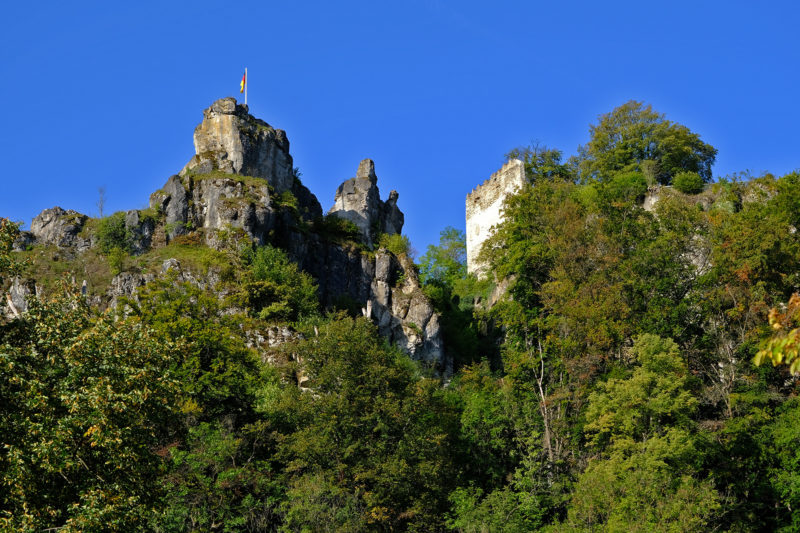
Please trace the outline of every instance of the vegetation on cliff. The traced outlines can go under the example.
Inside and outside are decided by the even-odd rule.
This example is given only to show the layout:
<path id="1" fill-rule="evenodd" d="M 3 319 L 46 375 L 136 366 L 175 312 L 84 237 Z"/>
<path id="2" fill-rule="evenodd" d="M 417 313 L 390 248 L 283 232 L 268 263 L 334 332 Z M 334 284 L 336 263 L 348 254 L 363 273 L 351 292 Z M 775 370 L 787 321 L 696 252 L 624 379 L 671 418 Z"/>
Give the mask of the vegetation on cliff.
<path id="1" fill-rule="evenodd" d="M 124 260 L 152 267 L 166 258 L 170 247 L 202 250 L 227 267 L 223 295 L 171 269 L 101 314 L 69 282 L 55 283 L 24 312 L 0 322 L 0 530 L 88 531 L 797 531 L 800 502 L 800 408 L 796 372 L 800 281 L 800 175 L 709 178 L 716 151 L 694 133 L 635 101 L 600 118 L 584 151 L 564 162 L 561 151 L 541 146 L 521 147 L 508 154 L 523 159 L 529 183 L 505 202 L 505 220 L 482 251 L 493 277 L 479 280 L 466 273 L 464 233 L 451 227 L 418 259 L 422 289 L 440 314 L 443 339 L 455 366 L 452 376 L 438 375 L 389 344 L 355 304 L 325 309 L 318 299 L 316 282 L 276 246 L 241 246 L 235 238 L 215 252 L 198 243 L 172 243 Z M 5 288 L 27 259 L 38 273 L 62 276 L 66 269 L 40 265 L 43 248 L 12 253 L 17 228 L 4 220 L 0 226 L 0 282 Z M 101 243 L 132 242 L 121 221 L 110 217 L 101 230 Z M 398 234 L 378 241 L 396 254 L 408 254 L 410 243 Z M 326 227 L 331 234 L 354 233 L 330 218 Z"/>

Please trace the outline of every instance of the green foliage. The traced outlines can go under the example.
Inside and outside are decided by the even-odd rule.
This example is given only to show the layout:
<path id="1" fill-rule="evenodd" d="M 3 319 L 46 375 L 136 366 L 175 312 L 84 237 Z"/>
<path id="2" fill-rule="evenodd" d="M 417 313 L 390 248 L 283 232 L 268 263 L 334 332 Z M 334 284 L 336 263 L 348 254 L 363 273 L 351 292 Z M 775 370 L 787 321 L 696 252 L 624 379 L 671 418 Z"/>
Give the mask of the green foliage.
<path id="1" fill-rule="evenodd" d="M 544 180 L 553 180 L 572 181 L 574 177 L 571 170 L 567 164 L 562 163 L 562 152 L 536 143 L 528 146 L 514 148 L 509 152 L 505 156 L 507 160 L 518 159 L 523 160 L 526 177 L 531 184 Z"/>
<path id="2" fill-rule="evenodd" d="M 245 260 L 248 270 L 246 281 L 242 285 L 242 289 L 237 299 L 249 308 L 251 314 L 265 320 L 296 320 L 316 314 L 318 310 L 317 288 L 311 276 L 299 270 L 296 264 L 290 261 L 286 254 L 277 248 L 267 245 L 246 253 Z"/>
<path id="3" fill-rule="evenodd" d="M 425 253 L 420 259 L 420 281 L 424 284 L 438 282 L 452 288 L 460 280 L 466 277 L 466 238 L 464 232 L 449 226 L 440 232 L 440 241 L 438 246 L 429 245 Z"/>
<path id="4" fill-rule="evenodd" d="M 125 225 L 125 212 L 118 212 L 100 220 L 97 229 L 97 243 L 100 249 L 103 253 L 108 254 L 115 250 L 121 250 L 124 252 L 130 252 L 131 246 L 131 235 Z"/>
<path id="5" fill-rule="evenodd" d="M 19 274 L 23 265 L 11 255 L 13 244 L 19 235 L 19 229 L 17 225 L 4 218 L 0 218 L 0 287 L 4 287 L 7 279 Z M 0 305 L 4 305 L 3 301 Z"/>
<path id="6" fill-rule="evenodd" d="M 118 247 L 114 247 L 108 251 L 107 256 L 108 261 L 110 270 L 113 275 L 119 274 L 122 271 L 125 259 L 128 257 L 128 253 L 123 249 Z"/>
<path id="7" fill-rule="evenodd" d="M 289 497 L 284 506 L 287 528 L 291 530 L 314 530 L 323 519 L 330 530 L 435 530 L 440 527 L 447 504 L 447 494 L 456 474 L 451 453 L 457 428 L 455 410 L 436 381 L 418 378 L 416 367 L 404 356 L 381 342 L 373 325 L 363 318 L 355 320 L 341 316 L 319 325 L 317 331 L 286 349 L 302 362 L 294 371 L 313 392 L 300 394 L 294 386 L 287 387 L 279 397 L 279 410 L 292 412 L 293 428 L 282 440 L 282 452 L 289 464 Z"/>
<path id="8" fill-rule="evenodd" d="M 135 318 L 115 320 L 113 316 L 94 317 L 80 297 L 66 288 L 51 301 L 33 301 L 25 318 L 0 331 L 0 432 L 4 453 L 0 465 L 0 529 L 18 531 L 57 528 L 61 531 L 128 531 L 142 529 L 159 502 L 160 493 L 156 488 L 162 462 L 156 451 L 169 441 L 179 403 L 179 387 L 170 368 L 176 349 Z"/>
<path id="9" fill-rule="evenodd" d="M 673 178 L 672 183 L 676 190 L 686 194 L 697 194 L 703 191 L 705 184 L 704 180 L 695 172 L 678 172 Z"/>
<path id="10" fill-rule="evenodd" d="M 325 240 L 336 243 L 354 243 L 362 241 L 361 232 L 357 226 L 352 222 L 346 219 L 333 214 L 328 214 L 320 218 L 315 219 L 311 229 Z"/>
<path id="11" fill-rule="evenodd" d="M 785 513 L 789 518 L 782 531 L 796 531 L 800 526 L 800 518 L 795 511 L 800 503 L 800 450 L 797 445 L 800 440 L 800 405 L 796 398 L 785 403 L 781 408 L 778 416 L 769 429 L 770 444 L 768 451 L 775 459 L 775 465 L 769 474 L 769 478 L 777 493 L 779 502 Z"/>
<path id="12" fill-rule="evenodd" d="M 378 240 L 378 247 L 386 249 L 397 256 L 403 255 L 410 256 L 412 250 L 410 241 L 407 236 L 399 234 L 391 234 L 382 233 Z"/>
<path id="13" fill-rule="evenodd" d="M 590 395 L 585 428 L 591 444 L 599 452 L 578 480 L 573 495 L 568 522 L 575 528 L 590 530 L 600 527 L 605 530 L 649 531 L 655 528 L 664 531 L 694 531 L 707 529 L 718 510 L 720 498 L 710 481 L 696 474 L 702 459 L 699 439 L 693 430 L 692 416 L 699 405 L 691 393 L 687 369 L 674 342 L 651 335 L 642 335 L 634 343 L 632 354 L 641 364 L 625 379 L 612 378 L 599 384 L 598 391 Z"/>
<path id="14" fill-rule="evenodd" d="M 299 204 L 297 198 L 291 191 L 287 190 L 281 193 L 277 200 L 278 205 L 288 208 L 295 211 L 299 208 Z"/>
<path id="15" fill-rule="evenodd" d="M 190 429 L 185 448 L 170 447 L 171 471 L 163 480 L 166 510 L 153 518 L 154 530 L 165 532 L 202 531 L 271 531 L 279 521 L 276 508 L 282 495 L 282 488 L 274 478 L 269 459 L 272 450 L 269 426 L 262 421 L 245 427 L 238 433 L 217 423 L 202 423 Z"/>
<path id="16" fill-rule="evenodd" d="M 572 164 L 579 170 L 582 181 L 594 179 L 605 180 L 618 171 L 637 171 L 652 174 L 658 183 L 669 184 L 677 173 L 684 171 L 697 173 L 705 183 L 711 181 L 711 169 L 717 153 L 716 149 L 700 140 L 699 136 L 682 125 L 674 123 L 641 102 L 629 101 L 606 114 L 601 115 L 597 124 L 590 126 L 591 139 Z"/>
<path id="17" fill-rule="evenodd" d="M 640 364 L 629 377 L 622 379 L 613 378 L 598 384 L 598 391 L 589 396 L 589 407 L 586 412 L 587 422 L 585 428 L 591 444 L 600 448 L 624 446 L 630 441 L 645 441 L 662 434 L 668 426 L 687 427 L 691 425 L 691 417 L 698 405 L 689 388 L 686 364 L 682 360 L 677 346 L 673 341 L 646 334 L 637 338 L 632 349 L 632 354 Z"/>
<path id="18" fill-rule="evenodd" d="M 164 338 L 177 343 L 178 353 L 173 359 L 173 370 L 182 384 L 183 401 L 180 407 L 183 413 L 199 420 L 210 420 L 223 416 L 247 416 L 253 401 L 253 384 L 257 374 L 253 355 L 245 346 L 243 339 L 234 332 L 239 322 L 233 316 L 225 319 L 221 316 L 220 302 L 215 294 L 204 291 L 187 282 L 179 282 L 174 271 L 170 271 L 168 275 L 145 286 L 138 292 L 138 301 L 127 302 L 132 312 L 139 316 L 160 333 Z"/>
<path id="19" fill-rule="evenodd" d="M 421 259 L 419 269 L 423 290 L 432 301 L 435 308 L 441 315 L 441 325 L 443 337 L 449 353 L 458 365 L 478 360 L 481 355 L 493 355 L 494 351 L 492 344 L 494 340 L 491 335 L 480 335 L 479 330 L 487 331 L 486 324 L 474 311 L 473 304 L 476 299 L 486 299 L 488 295 L 489 282 L 477 280 L 466 272 L 466 240 L 463 232 L 452 227 L 446 227 L 440 234 L 440 242 L 438 246 L 430 245 Z"/>
<path id="20" fill-rule="evenodd" d="M 615 174 L 601 189 L 601 198 L 605 201 L 611 203 L 617 202 L 632 203 L 640 202 L 647 191 L 647 184 L 644 174 L 637 172 L 621 172 Z"/>

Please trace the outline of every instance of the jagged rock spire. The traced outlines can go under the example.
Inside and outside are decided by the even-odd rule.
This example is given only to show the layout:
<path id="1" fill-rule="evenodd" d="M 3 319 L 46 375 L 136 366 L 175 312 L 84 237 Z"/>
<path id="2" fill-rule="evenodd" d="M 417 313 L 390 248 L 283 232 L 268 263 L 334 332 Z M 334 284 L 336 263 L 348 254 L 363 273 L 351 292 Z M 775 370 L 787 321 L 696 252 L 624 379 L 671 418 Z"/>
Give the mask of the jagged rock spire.
<path id="1" fill-rule="evenodd" d="M 392 190 L 386 203 L 381 201 L 376 177 L 374 162 L 370 159 L 364 159 L 359 164 L 356 176 L 345 181 L 337 188 L 334 204 L 329 213 L 351 221 L 358 227 L 366 244 L 371 247 L 374 239 L 380 232 L 391 234 L 397 234 L 401 233 L 404 220 L 404 216 L 397 206 L 398 193 Z"/>
<path id="2" fill-rule="evenodd" d="M 194 131 L 194 143 L 196 153 L 181 172 L 181 177 L 190 171 L 201 174 L 217 170 L 227 173 L 244 175 L 264 178 L 278 192 L 290 190 L 293 184 L 293 162 L 289 150 L 289 142 L 285 132 L 272 127 L 264 121 L 249 114 L 247 105 L 238 104 L 234 98 L 228 97 L 216 101 L 208 108 L 203 111 L 204 118 Z"/>

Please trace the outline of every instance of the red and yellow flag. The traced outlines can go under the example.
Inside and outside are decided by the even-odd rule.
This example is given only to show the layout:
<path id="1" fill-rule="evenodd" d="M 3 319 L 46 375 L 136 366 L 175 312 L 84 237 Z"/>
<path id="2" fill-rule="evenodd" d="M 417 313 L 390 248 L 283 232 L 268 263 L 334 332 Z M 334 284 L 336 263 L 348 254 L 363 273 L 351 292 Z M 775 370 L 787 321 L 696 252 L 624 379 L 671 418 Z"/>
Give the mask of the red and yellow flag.
<path id="1" fill-rule="evenodd" d="M 240 88 L 240 93 L 243 93 L 246 83 L 246 73 L 245 73 L 242 78 Z"/>

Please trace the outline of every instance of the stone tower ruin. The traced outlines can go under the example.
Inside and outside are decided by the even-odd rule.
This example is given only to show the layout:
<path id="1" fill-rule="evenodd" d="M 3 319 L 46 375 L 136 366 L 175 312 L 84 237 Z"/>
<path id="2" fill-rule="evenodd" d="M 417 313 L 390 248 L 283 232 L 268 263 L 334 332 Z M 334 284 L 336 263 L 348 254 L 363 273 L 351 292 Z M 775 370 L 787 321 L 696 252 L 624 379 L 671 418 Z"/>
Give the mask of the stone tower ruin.
<path id="1" fill-rule="evenodd" d="M 468 272 L 481 276 L 486 266 L 478 262 L 478 255 L 484 242 L 492 233 L 493 226 L 503 222 L 502 209 L 506 198 L 520 189 L 526 181 L 523 161 L 515 158 L 505 164 L 487 180 L 466 196 L 466 231 L 467 265 Z"/>

